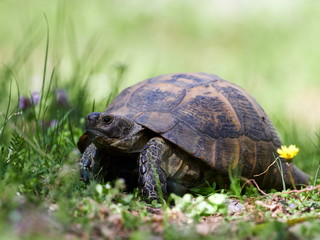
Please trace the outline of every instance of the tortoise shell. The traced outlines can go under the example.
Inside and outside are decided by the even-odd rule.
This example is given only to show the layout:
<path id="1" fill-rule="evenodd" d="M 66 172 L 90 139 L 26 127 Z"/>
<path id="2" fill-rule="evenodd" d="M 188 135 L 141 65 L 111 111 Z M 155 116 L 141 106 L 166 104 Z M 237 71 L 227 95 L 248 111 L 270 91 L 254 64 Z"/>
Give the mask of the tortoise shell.
<path id="1" fill-rule="evenodd" d="M 267 115 L 254 98 L 237 85 L 210 74 L 202 73 L 180 73 L 163 75 L 143 81 L 122 91 L 106 109 L 104 113 L 122 116 L 128 118 L 160 135 L 167 140 L 176 145 L 189 154 L 203 161 L 211 167 L 221 172 L 227 172 L 229 166 L 241 168 L 241 175 L 249 177 L 254 174 L 263 172 L 270 163 L 274 161 L 274 154 L 276 149 L 281 143 L 273 126 Z"/>

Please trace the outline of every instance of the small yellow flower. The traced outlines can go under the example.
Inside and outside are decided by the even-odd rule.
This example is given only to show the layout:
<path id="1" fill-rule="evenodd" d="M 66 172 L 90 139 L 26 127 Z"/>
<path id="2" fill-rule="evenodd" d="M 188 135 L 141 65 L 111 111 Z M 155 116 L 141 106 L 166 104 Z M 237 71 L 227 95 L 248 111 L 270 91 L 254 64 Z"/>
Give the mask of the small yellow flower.
<path id="1" fill-rule="evenodd" d="M 298 148 L 294 145 L 290 145 L 289 147 L 282 145 L 280 149 L 279 147 L 277 150 L 277 152 L 281 158 L 283 158 L 290 162 L 291 162 L 292 159 L 298 154 L 299 150 L 299 148 Z"/>

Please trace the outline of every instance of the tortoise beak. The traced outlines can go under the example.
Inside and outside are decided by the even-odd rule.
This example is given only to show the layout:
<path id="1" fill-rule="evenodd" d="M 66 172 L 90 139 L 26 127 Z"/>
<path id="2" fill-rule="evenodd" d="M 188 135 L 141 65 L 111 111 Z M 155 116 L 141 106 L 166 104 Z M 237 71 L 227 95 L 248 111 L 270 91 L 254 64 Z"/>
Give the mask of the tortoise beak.
<path id="1" fill-rule="evenodd" d="M 95 126 L 101 114 L 100 112 L 94 112 L 90 113 L 89 115 L 87 115 L 85 120 L 86 122 L 86 127 L 87 129 L 91 127 Z"/>

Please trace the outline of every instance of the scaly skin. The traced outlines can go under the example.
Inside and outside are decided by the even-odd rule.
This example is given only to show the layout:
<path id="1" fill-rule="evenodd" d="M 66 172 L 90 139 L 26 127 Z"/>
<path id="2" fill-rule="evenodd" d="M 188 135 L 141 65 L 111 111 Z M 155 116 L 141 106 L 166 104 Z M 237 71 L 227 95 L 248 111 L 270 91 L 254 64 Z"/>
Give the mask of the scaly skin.
<path id="1" fill-rule="evenodd" d="M 149 200 L 158 200 L 162 198 L 167 194 L 167 184 L 166 175 L 164 171 L 161 167 L 161 163 L 167 160 L 167 157 L 169 150 L 163 139 L 156 137 L 151 139 L 143 149 L 140 154 L 139 159 L 139 180 L 138 180 L 142 194 Z"/>
<path id="2" fill-rule="evenodd" d="M 79 161 L 80 167 L 80 175 L 83 181 L 87 183 L 91 180 L 93 180 L 100 181 L 104 179 L 104 175 L 107 174 L 107 170 L 106 166 L 102 166 L 103 162 L 101 159 L 103 158 L 103 152 L 102 154 L 92 142 L 85 150 L 81 157 Z"/>
<path id="3" fill-rule="evenodd" d="M 92 142 L 85 150 L 81 157 L 79 161 L 80 167 L 80 175 L 83 181 L 87 183 L 91 180 L 93 180 L 94 179 L 92 169 L 96 168 L 95 167 L 95 158 L 97 149 L 96 147 Z"/>

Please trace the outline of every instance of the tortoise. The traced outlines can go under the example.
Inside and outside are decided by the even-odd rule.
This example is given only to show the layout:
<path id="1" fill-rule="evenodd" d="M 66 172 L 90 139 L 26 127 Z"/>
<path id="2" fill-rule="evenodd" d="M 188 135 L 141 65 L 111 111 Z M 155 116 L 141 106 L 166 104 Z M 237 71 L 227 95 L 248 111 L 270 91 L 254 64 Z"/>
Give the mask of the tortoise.
<path id="1" fill-rule="evenodd" d="M 128 189 L 139 187 L 142 194 L 149 200 L 158 199 L 172 192 L 180 195 L 187 192 L 191 188 L 204 186 L 208 183 L 213 183 L 222 188 L 227 187 L 230 183 L 228 176 L 230 172 L 237 173 L 242 179 L 253 179 L 263 189 L 283 189 L 280 172 L 276 164 L 272 164 L 276 157 L 276 149 L 282 145 L 280 140 L 269 118 L 255 99 L 238 86 L 217 76 L 204 73 L 178 73 L 162 75 L 148 79 L 134 85 L 122 91 L 103 112 L 93 112 L 86 117 L 86 132 L 79 138 L 78 147 L 83 154 L 80 160 L 80 170 L 82 179 L 87 182 L 92 179 L 103 181 L 110 181 L 116 178 L 124 178 Z M 286 186 L 291 188 L 300 185 L 307 184 L 309 179 L 307 175 L 293 164 L 281 159 Z"/>

